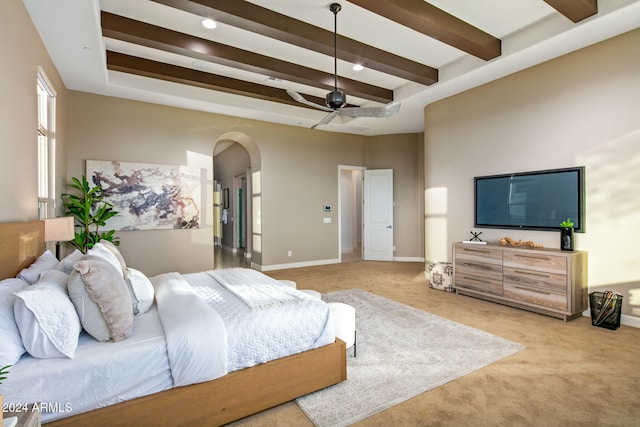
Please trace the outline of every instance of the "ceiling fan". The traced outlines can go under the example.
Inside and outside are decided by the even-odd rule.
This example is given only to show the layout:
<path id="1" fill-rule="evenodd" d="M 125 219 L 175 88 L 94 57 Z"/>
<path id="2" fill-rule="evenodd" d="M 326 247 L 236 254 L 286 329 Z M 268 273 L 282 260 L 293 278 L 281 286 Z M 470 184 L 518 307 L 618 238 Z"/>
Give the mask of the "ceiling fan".
<path id="1" fill-rule="evenodd" d="M 320 122 L 312 126 L 312 129 L 320 125 L 325 125 L 331 122 L 337 116 L 346 116 L 355 118 L 364 117 L 369 117 L 380 118 L 389 117 L 397 113 L 401 105 L 398 101 L 389 103 L 381 107 L 345 107 L 346 103 L 346 94 L 342 91 L 338 89 L 337 81 L 338 77 L 337 72 L 337 15 L 341 8 L 340 3 L 331 3 L 329 9 L 334 13 L 334 90 L 326 94 L 325 99 L 325 105 L 317 104 L 308 100 L 298 93 L 292 90 L 287 90 L 287 92 L 295 101 L 317 109 L 329 112 Z"/>

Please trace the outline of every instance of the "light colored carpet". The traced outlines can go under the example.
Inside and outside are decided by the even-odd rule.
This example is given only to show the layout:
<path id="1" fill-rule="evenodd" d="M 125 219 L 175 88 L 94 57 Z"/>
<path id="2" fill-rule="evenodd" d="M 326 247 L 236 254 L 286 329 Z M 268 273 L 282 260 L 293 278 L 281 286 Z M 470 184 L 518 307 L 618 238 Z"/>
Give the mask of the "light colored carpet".
<path id="1" fill-rule="evenodd" d="M 350 425 L 426 391 L 437 387 L 524 349 L 522 345 L 370 293 L 360 289 L 349 289 L 323 294 L 323 300 L 346 303 L 356 307 L 357 357 L 348 357 L 347 381 L 334 386 L 297 399 L 298 405 L 317 426 L 337 427 Z"/>

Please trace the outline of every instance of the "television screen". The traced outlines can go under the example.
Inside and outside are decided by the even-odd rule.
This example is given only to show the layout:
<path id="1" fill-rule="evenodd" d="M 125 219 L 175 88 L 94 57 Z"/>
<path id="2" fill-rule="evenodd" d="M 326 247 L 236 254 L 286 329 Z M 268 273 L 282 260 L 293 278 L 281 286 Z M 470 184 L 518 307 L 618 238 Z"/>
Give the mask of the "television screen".
<path id="1" fill-rule="evenodd" d="M 475 189 L 475 213 L 474 226 L 483 228 L 510 228 L 540 230 L 559 230 L 561 222 L 569 218 L 574 222 L 575 232 L 584 232 L 584 167 L 569 168 L 478 177 L 474 177 Z"/>

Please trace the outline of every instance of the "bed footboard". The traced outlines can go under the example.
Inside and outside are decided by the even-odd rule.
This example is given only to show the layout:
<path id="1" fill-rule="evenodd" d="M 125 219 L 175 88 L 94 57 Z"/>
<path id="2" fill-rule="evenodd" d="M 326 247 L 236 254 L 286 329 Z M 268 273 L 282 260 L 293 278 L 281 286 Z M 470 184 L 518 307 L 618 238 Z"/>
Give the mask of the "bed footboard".
<path id="1" fill-rule="evenodd" d="M 67 426 L 112 427 L 138 425 L 208 425 L 222 425 L 292 400 L 299 397 L 346 380 L 346 347 L 343 341 L 337 340 L 333 344 L 230 373 L 216 380 L 172 389 L 113 405 L 45 424 L 52 427 Z"/>

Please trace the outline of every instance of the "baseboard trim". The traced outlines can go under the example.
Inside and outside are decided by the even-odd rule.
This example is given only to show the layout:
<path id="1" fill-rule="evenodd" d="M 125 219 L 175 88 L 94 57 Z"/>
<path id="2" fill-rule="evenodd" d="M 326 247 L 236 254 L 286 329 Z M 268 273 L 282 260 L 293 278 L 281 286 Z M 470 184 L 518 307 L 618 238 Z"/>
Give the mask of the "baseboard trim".
<path id="1" fill-rule="evenodd" d="M 252 262 L 252 268 L 261 271 L 269 271 L 285 269 L 307 267 L 325 265 L 341 263 L 341 260 L 336 258 L 337 259 L 331 259 L 310 261 L 304 262 L 280 264 L 268 265 L 260 265 Z M 422 257 L 394 257 L 393 260 L 395 262 L 425 262 L 425 259 Z"/>
<path id="2" fill-rule="evenodd" d="M 638 328 L 640 328 L 640 318 L 632 316 L 622 314 L 621 317 L 621 324 Z"/>
<path id="3" fill-rule="evenodd" d="M 260 271 L 271 271 L 276 270 L 296 268 L 316 266 L 334 264 L 340 263 L 340 259 L 329 259 L 325 260 L 321 260 L 304 262 L 281 264 L 278 264 L 265 266 L 252 263 L 252 267 Z"/>
<path id="4" fill-rule="evenodd" d="M 423 257 L 394 257 L 393 260 L 399 262 L 420 262 L 424 263 L 425 262 L 425 258 Z"/>
<path id="5" fill-rule="evenodd" d="M 620 324 L 637 328 L 640 328 L 640 318 L 623 314 L 622 313 Z M 587 317 L 591 317 L 591 314 L 589 309 L 582 312 L 583 316 Z"/>

